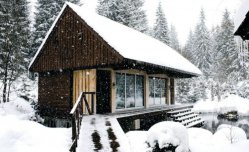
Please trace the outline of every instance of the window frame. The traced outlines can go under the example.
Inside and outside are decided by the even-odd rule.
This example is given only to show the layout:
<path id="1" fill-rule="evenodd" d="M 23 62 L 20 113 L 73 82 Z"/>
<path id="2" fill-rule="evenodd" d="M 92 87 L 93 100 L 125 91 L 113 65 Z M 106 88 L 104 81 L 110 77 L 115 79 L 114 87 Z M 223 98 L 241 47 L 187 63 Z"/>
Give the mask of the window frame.
<path id="1" fill-rule="evenodd" d="M 145 107 L 145 86 L 146 88 L 145 84 L 144 79 L 145 81 L 145 75 L 140 73 L 136 73 L 120 72 L 115 72 L 115 78 L 117 81 L 117 76 L 118 74 L 120 75 L 124 75 L 125 77 L 125 80 L 124 85 L 125 83 L 124 89 L 125 93 L 124 98 L 124 108 L 117 108 L 117 82 L 116 83 L 116 89 L 115 87 L 116 92 L 116 96 L 115 100 L 116 106 L 115 104 L 115 109 L 118 111 L 133 109 L 140 109 Z M 135 106 L 133 107 L 127 107 L 127 77 L 126 77 L 127 75 L 131 75 L 134 76 L 134 100 Z M 137 100 L 136 98 L 137 94 L 137 77 L 138 77 L 141 76 L 142 78 L 142 106 L 136 106 Z"/>
<path id="2" fill-rule="evenodd" d="M 158 106 L 167 105 L 167 100 L 168 100 L 167 96 L 168 94 L 168 90 L 167 85 L 169 80 L 167 79 L 169 78 L 159 77 L 153 76 L 149 76 L 148 78 L 149 84 L 148 88 L 149 88 L 148 104 L 149 107 Z M 165 91 L 164 93 L 165 95 L 164 97 L 163 95 L 163 91 L 162 91 L 163 89 L 161 83 L 160 84 L 159 82 L 160 88 L 160 104 L 156 104 L 156 100 L 155 102 L 156 96 L 156 79 L 160 82 L 160 80 L 164 80 L 165 84 L 164 82 Z M 150 85 L 150 82 L 151 78 L 153 81 L 153 97 L 149 96 L 151 95 Z M 150 103 L 152 103 L 150 99 L 153 98 L 153 104 Z M 165 98 L 165 99 L 162 104 L 162 99 Z"/>

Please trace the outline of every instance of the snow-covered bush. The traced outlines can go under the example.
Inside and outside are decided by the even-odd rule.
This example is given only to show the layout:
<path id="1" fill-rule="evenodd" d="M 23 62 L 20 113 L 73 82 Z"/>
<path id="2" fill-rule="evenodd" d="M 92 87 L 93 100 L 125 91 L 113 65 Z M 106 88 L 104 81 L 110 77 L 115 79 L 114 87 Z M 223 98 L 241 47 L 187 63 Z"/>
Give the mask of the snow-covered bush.
<path id="1" fill-rule="evenodd" d="M 246 134 L 244 130 L 238 127 L 233 126 L 229 125 L 221 124 L 223 125 L 220 125 L 217 129 L 216 133 L 214 134 L 213 139 L 218 143 L 236 143 L 242 141 L 247 140 Z"/>
<path id="2" fill-rule="evenodd" d="M 161 122 L 154 125 L 148 130 L 148 136 L 147 141 L 150 147 L 151 147 L 154 149 L 159 148 L 160 150 L 170 148 L 175 148 L 175 152 L 188 152 L 189 150 L 188 137 L 188 133 L 186 127 L 185 127 L 181 124 L 176 122 L 166 121 L 162 122 Z"/>

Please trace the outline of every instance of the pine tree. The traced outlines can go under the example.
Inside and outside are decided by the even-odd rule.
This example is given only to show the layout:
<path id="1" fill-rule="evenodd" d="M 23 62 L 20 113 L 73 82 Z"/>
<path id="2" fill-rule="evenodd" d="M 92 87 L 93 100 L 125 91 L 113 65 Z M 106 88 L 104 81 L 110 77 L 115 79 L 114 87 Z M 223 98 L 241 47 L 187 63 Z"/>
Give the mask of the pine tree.
<path id="1" fill-rule="evenodd" d="M 178 38 L 178 34 L 177 34 L 175 26 L 173 26 L 172 23 L 170 28 L 169 35 L 169 46 L 177 51 L 182 54 Z"/>
<path id="2" fill-rule="evenodd" d="M 128 26 L 133 28 L 143 33 L 147 33 L 148 31 L 148 23 L 146 14 L 144 10 L 142 9 L 144 4 L 144 0 L 131 0 L 132 7 L 128 7 L 131 8 L 127 10 L 131 13 L 130 16 L 130 21 L 128 25 Z"/>
<path id="3" fill-rule="evenodd" d="M 9 102 L 9 95 L 11 86 L 14 80 L 27 69 L 28 60 L 27 56 L 29 49 L 30 41 L 29 43 L 30 37 L 29 24 L 30 22 L 28 18 L 28 3 L 24 0 L 22 1 L 16 0 L 12 1 L 0 1 L 0 40 L 0 60 L 1 62 L 0 67 L 1 71 L 0 72 L 0 77 L 3 83 L 3 102 Z"/>
<path id="4" fill-rule="evenodd" d="M 194 41 L 193 52 L 196 59 L 194 62 L 195 65 L 202 71 L 205 76 L 208 76 L 210 73 L 210 69 L 212 62 L 210 37 L 209 32 L 206 26 L 205 18 L 205 14 L 203 9 L 201 9 L 199 22 L 195 28 L 194 35 Z"/>
<path id="5" fill-rule="evenodd" d="M 141 32 L 146 33 L 147 33 L 148 29 L 147 20 L 145 12 L 142 8 L 144 3 L 143 0 L 129 0 L 125 1 L 115 0 L 99 0 L 98 3 L 97 10 L 98 14 L 99 14 L 108 18 L 112 20 L 120 23 L 127 26 L 135 29 Z"/>
<path id="6" fill-rule="evenodd" d="M 169 35 L 168 25 L 165 14 L 164 13 L 162 8 L 161 3 L 159 3 L 156 13 L 156 20 L 153 30 L 153 37 L 159 40 L 168 45 L 169 45 L 170 42 Z"/>
<path id="7" fill-rule="evenodd" d="M 230 19 L 229 12 L 226 10 L 225 10 L 222 21 L 220 29 L 217 35 L 216 36 L 216 44 L 214 49 L 216 50 L 215 58 L 217 61 L 215 66 L 216 66 L 215 72 L 216 74 L 216 78 L 217 78 L 219 82 L 223 83 L 227 81 L 227 76 L 234 70 L 238 68 L 238 64 L 233 62 L 238 60 L 235 59 L 238 59 L 238 53 L 236 44 L 234 39 L 233 32 L 234 26 L 232 20 Z"/>
<path id="8" fill-rule="evenodd" d="M 187 58 L 194 64 L 203 72 L 203 76 L 201 76 L 197 78 L 192 78 L 189 82 L 190 90 L 188 94 L 188 100 L 192 102 L 195 102 L 201 99 L 205 100 L 206 99 L 208 98 L 207 93 L 208 83 L 207 83 L 209 79 L 212 62 L 211 42 L 209 32 L 206 26 L 205 19 L 205 14 L 203 9 L 201 9 L 199 22 L 197 24 L 195 28 L 194 33 L 190 32 L 187 42 L 184 48 L 183 55 Z"/>
<path id="9" fill-rule="evenodd" d="M 190 30 L 187 41 L 182 52 L 182 55 L 190 61 L 192 62 L 190 63 L 194 63 L 196 62 L 196 58 L 194 54 L 194 39 L 195 41 L 194 35 L 192 31 L 193 30 Z"/>
<path id="10" fill-rule="evenodd" d="M 217 35 L 216 41 L 217 41 L 215 49 L 216 50 L 215 59 L 217 61 L 214 68 L 215 72 L 215 77 L 218 81 L 221 84 L 225 84 L 222 86 L 226 86 L 226 87 L 222 89 L 225 90 L 229 92 L 233 90 L 233 87 L 238 80 L 239 76 L 238 74 L 239 72 L 239 54 L 233 33 L 234 29 L 234 25 L 233 22 L 230 17 L 228 10 L 225 10 L 221 24 L 220 29 L 220 30 Z"/>
<path id="11" fill-rule="evenodd" d="M 66 0 L 52 0 L 54 1 L 48 0 L 38 0 L 37 7 L 37 13 L 35 13 L 35 20 L 33 38 L 32 53 L 31 51 L 30 57 L 33 57 L 35 53 L 41 44 L 49 29 L 59 13 L 63 5 L 66 1 Z M 79 4 L 80 0 L 67 0 L 69 1 L 75 4 Z"/>

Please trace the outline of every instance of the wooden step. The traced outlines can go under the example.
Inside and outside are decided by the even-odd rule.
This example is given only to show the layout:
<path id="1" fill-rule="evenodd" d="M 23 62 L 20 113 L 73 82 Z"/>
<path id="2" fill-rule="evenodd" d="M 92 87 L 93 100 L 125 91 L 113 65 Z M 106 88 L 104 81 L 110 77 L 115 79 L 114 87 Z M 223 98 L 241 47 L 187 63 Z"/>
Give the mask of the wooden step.
<path id="1" fill-rule="evenodd" d="M 175 120 L 177 121 L 181 121 L 195 117 L 199 116 L 197 115 L 199 114 L 189 114 L 191 115 L 184 116 L 177 119 Z"/>
<path id="2" fill-rule="evenodd" d="M 184 125 L 187 125 L 192 122 L 197 121 L 202 119 L 199 117 L 195 117 L 195 118 L 184 121 L 180 122 Z"/>
<path id="3" fill-rule="evenodd" d="M 176 115 L 172 115 L 173 118 L 178 119 L 180 117 L 192 114 L 195 112 L 189 111 L 188 112 L 180 113 Z"/>
<path id="4" fill-rule="evenodd" d="M 201 124 L 201 126 L 204 122 L 204 120 L 200 119 L 202 120 L 195 121 L 185 126 L 187 127 L 187 128 L 195 126 L 199 124 Z"/>
<path id="5" fill-rule="evenodd" d="M 182 109 L 180 110 L 176 110 L 168 112 L 167 113 L 171 115 L 174 114 L 176 114 L 189 111 L 192 109 Z"/>

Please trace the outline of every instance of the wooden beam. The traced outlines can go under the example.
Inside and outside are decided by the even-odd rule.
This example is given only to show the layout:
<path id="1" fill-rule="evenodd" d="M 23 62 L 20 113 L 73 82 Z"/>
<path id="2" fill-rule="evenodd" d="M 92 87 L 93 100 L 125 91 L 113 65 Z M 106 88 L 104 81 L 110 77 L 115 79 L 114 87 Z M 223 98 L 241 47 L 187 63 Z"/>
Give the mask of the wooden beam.
<path id="1" fill-rule="evenodd" d="M 146 74 L 144 77 L 144 106 L 145 108 L 149 108 L 149 76 Z"/>
<path id="2" fill-rule="evenodd" d="M 116 111 L 116 75 L 114 70 L 111 70 L 111 113 L 115 113 Z"/>
<path id="3" fill-rule="evenodd" d="M 175 85 L 174 78 L 170 78 L 170 85 L 171 99 L 171 104 L 175 104 Z"/>

